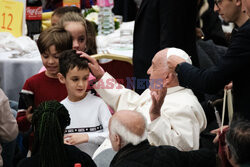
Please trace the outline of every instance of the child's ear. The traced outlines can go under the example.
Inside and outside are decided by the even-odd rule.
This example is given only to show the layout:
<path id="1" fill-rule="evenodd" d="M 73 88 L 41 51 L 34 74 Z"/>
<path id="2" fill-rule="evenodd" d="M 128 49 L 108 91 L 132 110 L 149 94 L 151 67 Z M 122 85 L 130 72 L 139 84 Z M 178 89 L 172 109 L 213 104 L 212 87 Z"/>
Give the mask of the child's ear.
<path id="1" fill-rule="evenodd" d="M 65 77 L 60 73 L 58 73 L 57 76 L 59 80 L 62 84 L 65 84 Z"/>

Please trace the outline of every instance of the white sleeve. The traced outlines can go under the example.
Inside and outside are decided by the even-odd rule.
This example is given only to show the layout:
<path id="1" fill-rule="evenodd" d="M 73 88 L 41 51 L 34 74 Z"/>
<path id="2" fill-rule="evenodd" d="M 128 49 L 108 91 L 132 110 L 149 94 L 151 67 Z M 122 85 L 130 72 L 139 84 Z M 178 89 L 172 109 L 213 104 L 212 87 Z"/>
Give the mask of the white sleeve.
<path id="1" fill-rule="evenodd" d="M 103 99 L 106 103 L 114 109 L 114 111 L 125 110 L 123 109 L 130 110 L 134 110 L 137 105 L 138 105 L 138 101 L 140 100 L 140 95 L 139 95 L 135 92 L 132 90 L 126 88 L 122 85 L 116 82 L 116 80 L 110 75 L 106 72 L 100 80 L 96 83 L 94 87 L 97 92 Z"/>
<path id="2" fill-rule="evenodd" d="M 193 106 L 181 105 L 175 107 L 171 107 L 171 111 L 165 107 L 161 111 L 161 116 L 155 120 L 150 123 L 148 129 L 148 138 L 152 145 L 169 145 L 174 146 L 183 151 L 187 151 L 199 149 L 199 139 L 200 133 L 206 126 L 206 119 L 202 109 L 202 107 L 200 111 L 195 111 Z"/>
<path id="3" fill-rule="evenodd" d="M 90 143 L 94 143 L 99 145 L 102 144 L 102 143 L 105 139 L 106 138 L 108 137 L 108 126 L 109 120 L 111 117 L 111 115 L 108 107 L 104 102 L 104 101 L 100 99 L 101 102 L 99 106 L 98 113 L 98 119 L 101 124 L 103 128 L 103 132 L 99 132 L 91 133 L 88 134 L 89 138 L 88 142 Z"/>

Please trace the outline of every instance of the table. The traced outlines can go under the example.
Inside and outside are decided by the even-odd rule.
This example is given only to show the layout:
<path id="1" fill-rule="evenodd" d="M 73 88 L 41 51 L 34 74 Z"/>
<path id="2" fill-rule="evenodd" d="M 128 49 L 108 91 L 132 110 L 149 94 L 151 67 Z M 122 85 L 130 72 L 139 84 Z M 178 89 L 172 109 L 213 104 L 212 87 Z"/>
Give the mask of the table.
<path id="1" fill-rule="evenodd" d="M 130 58 L 132 58 L 133 52 L 133 43 L 132 45 L 133 39 L 133 35 L 134 21 L 130 21 L 132 22 L 126 22 L 122 23 L 120 28 L 116 30 L 112 33 L 108 35 L 104 36 L 100 36 L 102 35 L 96 37 L 96 41 L 97 45 L 98 53 L 102 54 L 102 53 L 106 54 L 110 53 L 113 54 L 126 56 Z M 124 37 L 121 37 L 121 31 L 125 31 L 123 30 L 130 31 L 130 34 L 124 38 L 129 38 L 131 42 L 130 44 L 122 44 Z"/>
<path id="2" fill-rule="evenodd" d="M 24 55 L 21 57 L 14 57 L 12 56 L 13 52 L 0 52 L 0 86 L 3 90 L 9 99 L 12 100 L 18 101 L 19 97 L 19 93 L 21 90 L 26 80 L 27 79 L 37 73 L 42 66 L 42 62 L 41 59 L 40 54 L 37 50 L 28 55 Z"/>

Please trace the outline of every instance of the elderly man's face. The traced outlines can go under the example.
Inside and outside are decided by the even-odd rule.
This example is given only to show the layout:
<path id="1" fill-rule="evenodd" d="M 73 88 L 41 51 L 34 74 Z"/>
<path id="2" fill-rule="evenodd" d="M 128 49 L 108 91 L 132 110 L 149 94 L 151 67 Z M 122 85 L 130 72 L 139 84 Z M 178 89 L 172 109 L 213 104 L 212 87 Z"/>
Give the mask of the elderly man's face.
<path id="1" fill-rule="evenodd" d="M 163 82 L 166 78 L 169 72 L 166 62 L 167 60 L 165 55 L 157 55 L 153 58 L 152 63 L 152 65 L 150 67 L 147 72 L 148 75 L 150 75 L 150 90 L 156 90 L 162 87 Z"/>

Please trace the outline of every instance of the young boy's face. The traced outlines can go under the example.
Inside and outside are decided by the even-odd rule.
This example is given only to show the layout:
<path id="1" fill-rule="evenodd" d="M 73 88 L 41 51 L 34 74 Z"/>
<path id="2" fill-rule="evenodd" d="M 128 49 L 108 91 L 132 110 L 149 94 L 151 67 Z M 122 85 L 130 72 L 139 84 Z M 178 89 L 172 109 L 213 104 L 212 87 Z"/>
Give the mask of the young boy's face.
<path id="1" fill-rule="evenodd" d="M 59 78 L 60 82 L 65 84 L 67 89 L 68 95 L 69 100 L 74 102 L 77 101 L 82 100 L 86 95 L 86 90 L 88 85 L 88 81 L 89 73 L 90 73 L 88 68 L 84 69 L 80 69 L 77 67 L 76 67 L 72 69 L 69 69 L 68 73 L 66 75 L 66 79 L 63 75 L 59 74 Z"/>
<path id="2" fill-rule="evenodd" d="M 49 77 L 53 78 L 57 78 L 57 74 L 59 71 L 59 55 L 54 45 L 53 45 L 51 46 L 50 46 L 48 51 L 42 54 L 41 55 L 42 60 L 44 67 L 45 65 L 46 70 L 45 74 Z"/>

